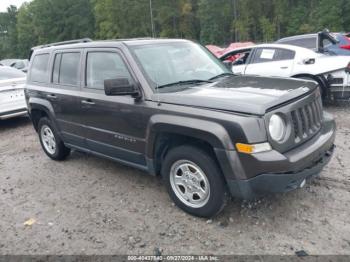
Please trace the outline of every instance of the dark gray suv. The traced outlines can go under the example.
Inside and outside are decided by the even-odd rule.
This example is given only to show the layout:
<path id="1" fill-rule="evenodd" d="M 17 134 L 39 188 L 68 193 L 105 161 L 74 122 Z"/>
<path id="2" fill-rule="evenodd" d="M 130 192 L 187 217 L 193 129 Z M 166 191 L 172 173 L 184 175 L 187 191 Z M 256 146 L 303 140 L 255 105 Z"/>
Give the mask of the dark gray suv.
<path id="1" fill-rule="evenodd" d="M 54 160 L 63 160 L 74 149 L 117 161 L 163 177 L 171 198 L 183 210 L 197 216 L 210 217 L 222 210 L 228 196 L 250 199 L 265 193 L 289 191 L 303 186 L 306 180 L 318 174 L 330 159 L 334 148 L 335 126 L 333 118 L 323 111 L 319 89 L 314 81 L 234 75 L 224 65 L 202 46 L 188 40 L 152 39 L 132 39 L 128 40 L 94 41 L 86 40 L 51 44 L 34 48 L 32 52 L 26 87 L 26 98 L 31 119 L 45 153 Z"/>

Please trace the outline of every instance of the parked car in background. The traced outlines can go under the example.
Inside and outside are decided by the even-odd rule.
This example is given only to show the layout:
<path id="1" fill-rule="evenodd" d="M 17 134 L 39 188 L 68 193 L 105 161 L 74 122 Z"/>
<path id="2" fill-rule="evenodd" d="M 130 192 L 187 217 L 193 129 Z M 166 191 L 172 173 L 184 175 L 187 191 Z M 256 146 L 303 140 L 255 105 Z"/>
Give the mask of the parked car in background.
<path id="1" fill-rule="evenodd" d="M 214 45 L 207 45 L 206 48 L 211 52 L 218 58 L 227 53 L 238 48 L 253 46 L 256 45 L 252 42 L 237 42 L 235 43 L 231 43 L 228 47 L 224 48 L 219 47 Z M 236 57 L 237 58 L 239 57 L 231 56 L 230 59 L 231 62 L 235 61 Z"/>
<path id="2" fill-rule="evenodd" d="M 29 63 L 28 59 L 5 59 L 0 61 L 0 65 L 13 67 L 26 73 L 27 72 Z"/>
<path id="3" fill-rule="evenodd" d="M 26 79 L 26 74 L 21 71 L 11 67 L 5 66 L 0 66 L 0 120 L 19 116 L 27 114 L 27 108 L 24 95 L 24 86 Z"/>
<path id="4" fill-rule="evenodd" d="M 348 38 L 349 34 L 339 33 L 331 33 L 325 30 L 316 34 L 309 34 L 293 36 L 280 39 L 275 43 L 293 45 L 310 49 L 320 53 L 326 53 L 336 55 L 343 55 L 350 56 L 350 39 Z"/>
<path id="5" fill-rule="evenodd" d="M 315 52 L 309 49 L 291 45 L 273 44 L 264 44 L 252 47 L 240 48 L 227 53 L 219 58 L 226 63 L 229 64 L 234 74 L 270 76 L 281 77 L 290 77 L 306 79 L 316 81 L 320 87 L 323 98 L 338 100 L 350 100 L 350 57 L 346 56 L 336 56 L 321 54 Z M 238 56 L 240 57 L 231 63 L 230 56 Z"/>

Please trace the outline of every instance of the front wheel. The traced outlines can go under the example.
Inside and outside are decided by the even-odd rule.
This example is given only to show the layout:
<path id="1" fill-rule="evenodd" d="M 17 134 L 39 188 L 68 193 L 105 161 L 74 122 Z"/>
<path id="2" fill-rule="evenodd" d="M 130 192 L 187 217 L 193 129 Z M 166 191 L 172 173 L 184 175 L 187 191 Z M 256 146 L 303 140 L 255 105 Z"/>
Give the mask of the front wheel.
<path id="1" fill-rule="evenodd" d="M 212 156 L 203 150 L 192 146 L 181 146 L 171 150 L 165 157 L 162 168 L 162 176 L 164 177 L 169 194 L 176 205 L 185 211 L 193 215 L 201 217 L 212 217 L 219 213 L 223 208 L 226 202 L 226 187 L 222 177 L 221 171 Z"/>

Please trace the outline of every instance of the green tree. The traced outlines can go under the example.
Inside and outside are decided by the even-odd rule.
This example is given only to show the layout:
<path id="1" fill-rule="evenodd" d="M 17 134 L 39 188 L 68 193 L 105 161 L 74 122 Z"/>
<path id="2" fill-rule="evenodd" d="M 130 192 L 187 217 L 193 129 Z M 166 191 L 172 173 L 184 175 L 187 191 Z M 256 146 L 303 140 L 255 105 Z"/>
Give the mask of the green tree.
<path id="1" fill-rule="evenodd" d="M 3 13 L 0 13 L 0 55 L 1 59 L 6 58 L 16 57 L 18 55 L 17 38 L 17 31 L 16 27 L 17 21 L 17 15 L 18 11 L 16 7 L 11 5 L 7 8 L 7 12 Z"/>
<path id="2" fill-rule="evenodd" d="M 148 0 L 91 0 L 94 7 L 94 14 L 96 22 L 96 37 L 102 39 L 121 38 L 140 37 L 151 36 L 151 30 L 149 2 Z"/>

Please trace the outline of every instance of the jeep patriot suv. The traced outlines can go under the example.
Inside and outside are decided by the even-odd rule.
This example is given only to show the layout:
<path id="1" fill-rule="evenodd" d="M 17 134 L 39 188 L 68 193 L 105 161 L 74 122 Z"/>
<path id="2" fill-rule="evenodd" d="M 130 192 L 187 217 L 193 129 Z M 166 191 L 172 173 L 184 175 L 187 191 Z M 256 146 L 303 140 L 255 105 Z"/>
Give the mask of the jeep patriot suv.
<path id="1" fill-rule="evenodd" d="M 333 118 L 323 110 L 319 88 L 314 81 L 234 75 L 225 66 L 201 45 L 187 40 L 165 39 L 139 39 L 100 41 L 83 40 L 55 43 L 33 48 L 26 87 L 26 99 L 30 116 L 45 153 L 54 160 L 64 160 L 69 154 L 71 149 L 77 150 L 114 160 L 143 170 L 152 175 L 162 175 L 171 198 L 181 209 L 196 216 L 211 217 L 221 211 L 229 194 L 247 200 L 266 193 L 284 192 L 302 187 L 308 179 L 318 174 L 330 159 L 334 148 L 335 126 Z"/>

